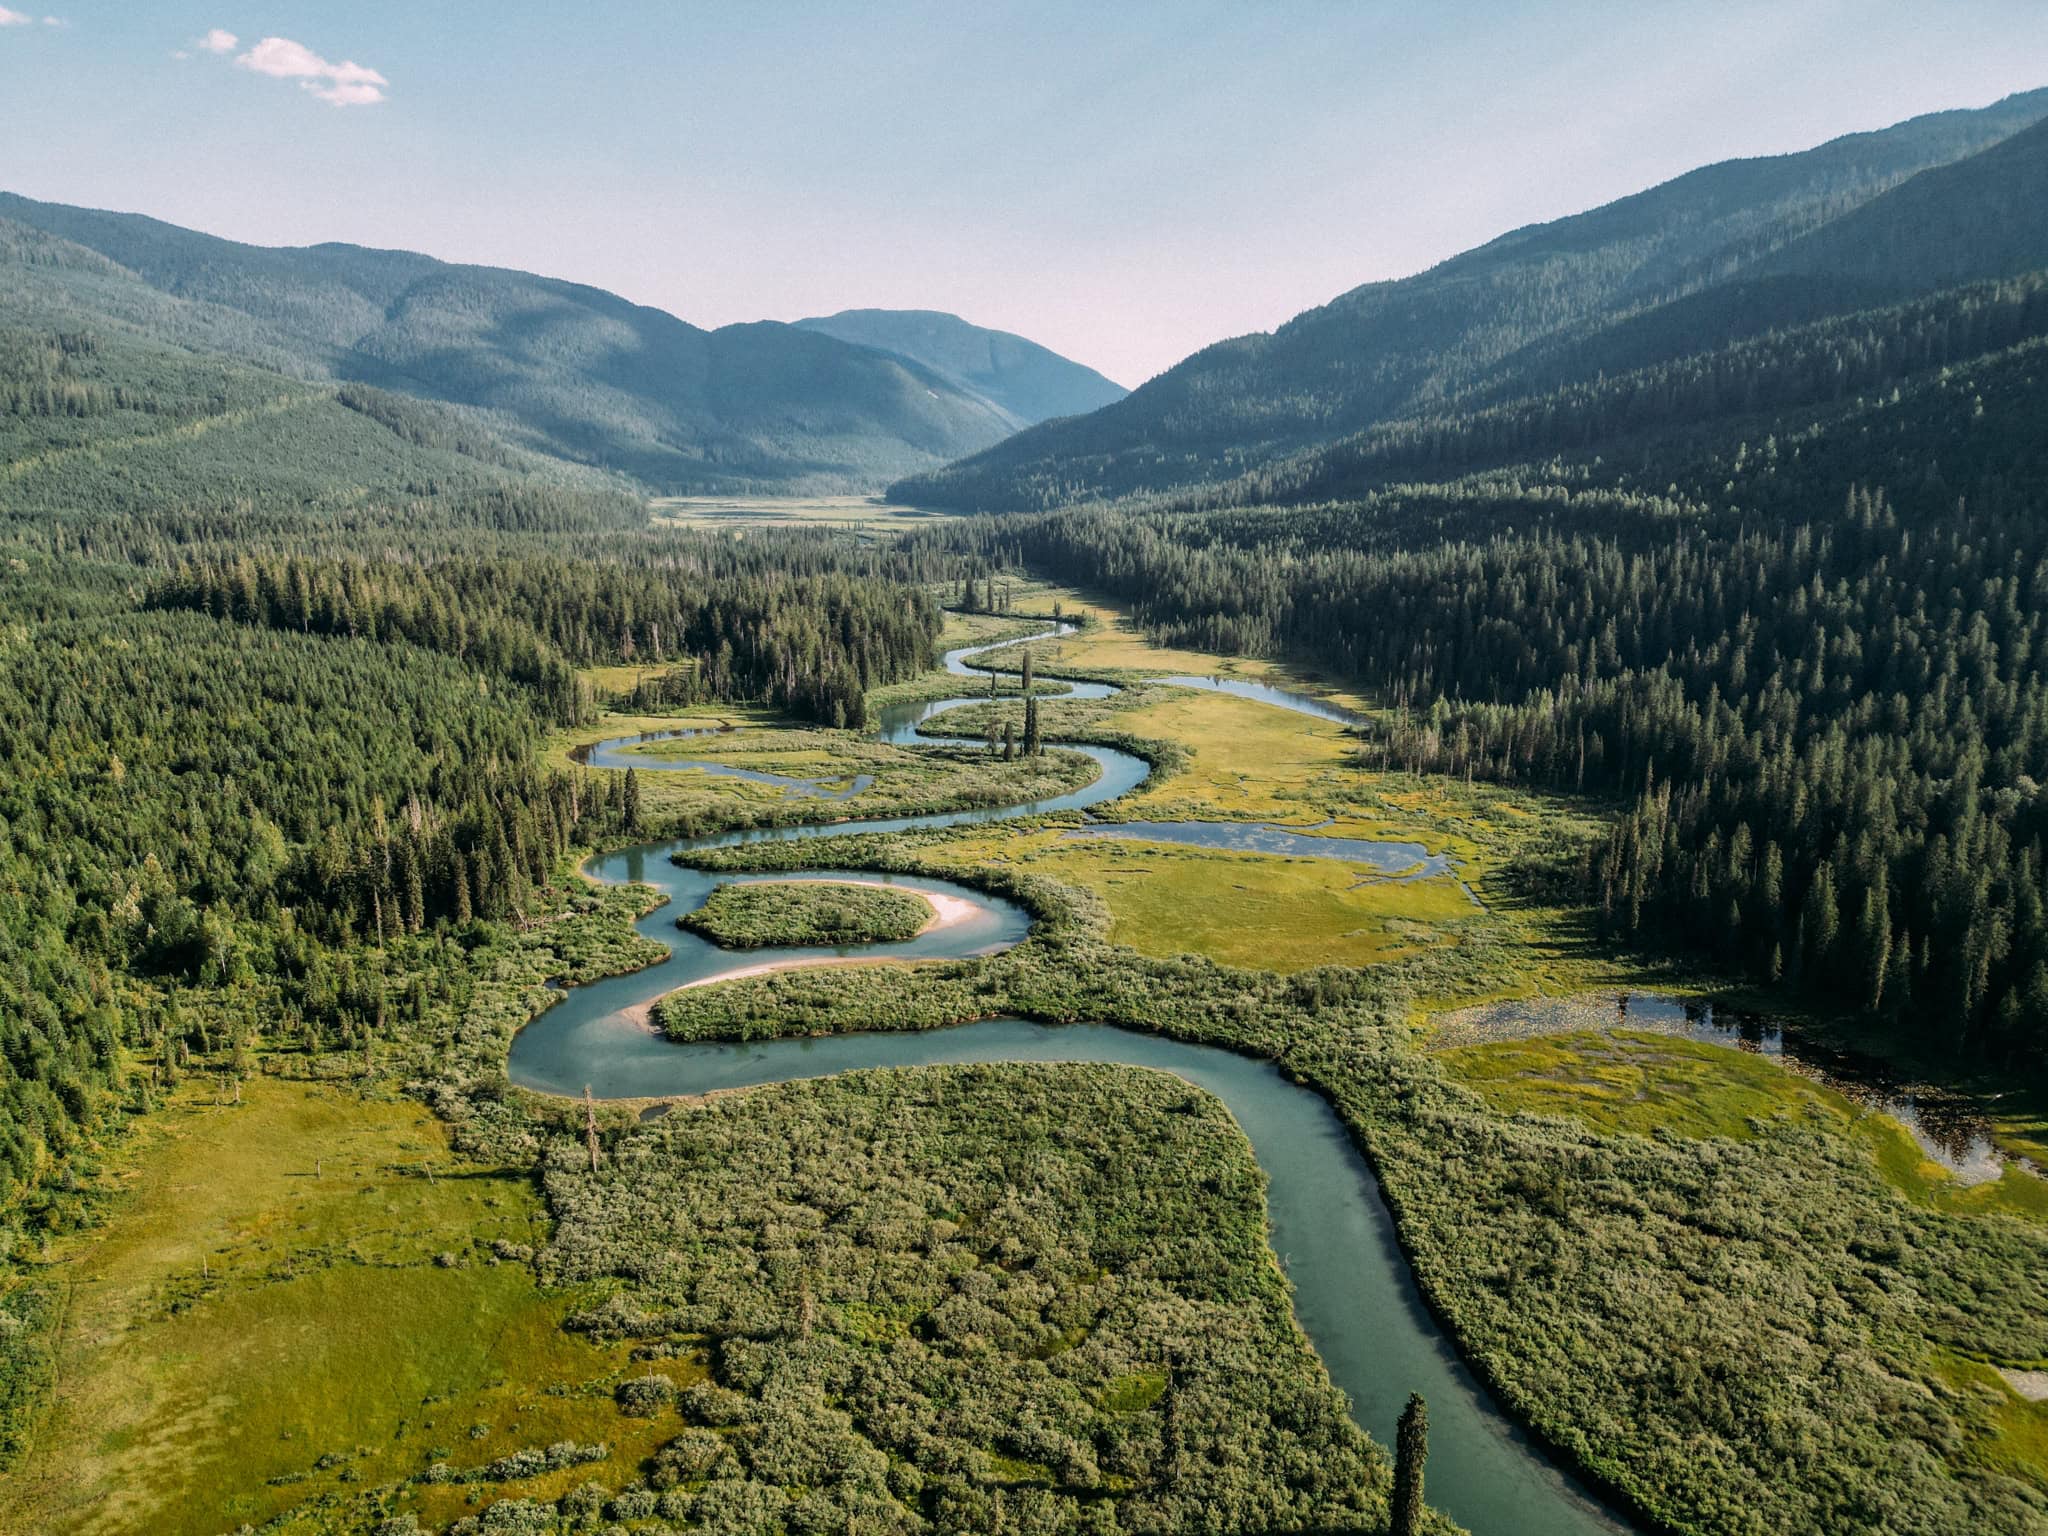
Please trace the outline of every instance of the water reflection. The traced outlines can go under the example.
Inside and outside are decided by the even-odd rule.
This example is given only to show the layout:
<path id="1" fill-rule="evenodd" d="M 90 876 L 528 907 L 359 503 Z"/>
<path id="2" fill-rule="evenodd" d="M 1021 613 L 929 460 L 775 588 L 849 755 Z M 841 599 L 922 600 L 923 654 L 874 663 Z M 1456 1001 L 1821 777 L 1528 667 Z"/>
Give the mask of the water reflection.
<path id="1" fill-rule="evenodd" d="M 1966 1101 L 1911 1082 L 1879 1059 L 1831 1047 L 1795 1031 L 1787 1032 L 1780 1021 L 1751 1012 L 1717 1007 L 1712 1002 L 1642 993 L 1613 994 L 1612 1026 L 1675 1034 L 1694 1041 L 1736 1048 L 1782 1059 L 1791 1068 L 1830 1087 L 1861 1106 L 1894 1119 L 1908 1131 L 1925 1156 L 1966 1185 L 2001 1178 L 2010 1159 L 1995 1146 L 1987 1119 Z M 1530 1012 L 1529 1004 L 1502 1004 L 1503 1013 Z"/>
<path id="2" fill-rule="evenodd" d="M 1419 843 L 1331 837 L 1265 824 L 1184 821 L 1099 823 L 1065 833 L 1067 838 L 1084 839 L 1107 838 L 1157 842 L 1290 857 L 1316 857 L 1367 865 L 1393 878 L 1420 879 L 1449 873 L 1452 863 L 1446 854 L 1432 854 Z"/>
<path id="3" fill-rule="evenodd" d="M 660 741 L 690 739 L 735 732 L 739 727 L 722 723 L 712 726 L 648 731 L 573 747 L 569 753 L 571 760 L 581 765 L 614 768 L 638 766 L 638 760 L 627 756 L 632 746 Z M 658 761 L 651 766 L 669 766 Z"/>
<path id="4" fill-rule="evenodd" d="M 1365 716 L 1328 703 L 1313 695 L 1264 683 L 1221 677 L 1169 676 L 1157 680 L 1174 686 L 1223 693 L 1268 704 L 1354 728 L 1362 728 L 1369 723 Z"/>

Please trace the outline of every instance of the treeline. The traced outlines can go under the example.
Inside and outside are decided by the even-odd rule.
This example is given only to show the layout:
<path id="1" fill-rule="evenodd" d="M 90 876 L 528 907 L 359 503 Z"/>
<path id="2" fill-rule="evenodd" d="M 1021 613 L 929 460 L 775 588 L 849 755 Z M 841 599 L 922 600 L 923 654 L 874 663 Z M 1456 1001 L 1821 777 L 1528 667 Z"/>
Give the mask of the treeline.
<path id="1" fill-rule="evenodd" d="M 1630 443 L 1644 434 L 1698 434 L 1728 420 L 1796 408 L 1836 404 L 2048 335 L 2048 273 L 2034 273 L 2006 282 L 1972 285 L 1911 303 L 1779 330 L 1612 377 L 1598 373 L 1540 396 L 1513 400 L 1474 411 L 1448 411 L 1381 426 L 1183 499 L 1217 504 L 1312 501 L 1355 494 L 1399 476 L 1436 476 L 1486 465 L 1603 451 L 1657 456 L 1669 447 Z"/>
<path id="2" fill-rule="evenodd" d="M 178 1053 L 224 1046 L 221 1015 L 177 1002 L 184 988 L 220 988 L 260 976 L 284 988 L 288 1010 L 313 1029 L 335 1026 L 351 1005 L 332 984 L 308 985 L 356 943 L 435 922 L 509 914 L 570 837 L 600 834 L 613 807 L 574 803 L 574 787 L 541 784 L 527 767 L 535 726 L 517 695 L 491 696 L 457 663 L 413 650 L 240 629 L 193 614 L 126 614 L 15 627 L 0 653 L 0 1083 L 0 1183 L 11 1190 L 72 1148 L 106 1102 L 150 1092 L 125 1063 L 171 1034 Z M 245 1021 L 253 1033 L 279 1021 Z"/>
<path id="3" fill-rule="evenodd" d="M 8 496 L 0 495 L 0 542 L 63 562 L 117 562 L 154 572 L 195 559 L 224 560 L 251 554 L 359 557 L 364 550 L 402 547 L 414 557 L 496 549 L 499 534 L 522 535 L 543 550 L 595 547 L 644 533 L 645 507 L 629 498 L 529 483 L 501 487 L 427 487 L 393 497 L 333 506 L 294 504 L 260 489 L 199 497 L 157 507 L 58 515 L 10 508 Z"/>
<path id="4" fill-rule="evenodd" d="M 1706 946 L 1762 978 L 1782 978 L 1824 1001 L 1894 1020 L 1930 1048 L 2040 1066 L 2048 1060 L 2048 929 L 2043 916 L 2048 767 L 2048 529 L 2036 515 L 2048 478 L 2037 422 L 2033 348 L 1874 412 L 1658 469 L 1656 495 L 1595 483 L 1584 468 L 1549 483 L 1535 474 L 1384 491 L 1355 504 L 1195 515 L 1080 511 L 940 532 L 973 558 L 1011 557 L 1122 597 L 1160 642 L 1230 651 L 1302 653 L 1390 704 L 1390 727 L 1365 750 L 1375 764 L 1629 795 L 1633 807 L 1581 874 L 1612 929 L 1644 940 Z M 1911 467 L 1901 497 L 1853 483 L 1856 470 Z"/>
<path id="5" fill-rule="evenodd" d="M 796 575 L 708 538 L 695 548 L 697 570 L 540 554 L 455 557 L 421 564 L 398 560 L 262 558 L 191 562 L 151 584 L 148 605 L 203 612 L 242 623 L 315 634 L 405 641 L 462 659 L 534 690 L 551 719 L 573 723 L 590 708 L 575 668 L 608 662 L 685 663 L 702 696 L 765 704 L 839 727 L 865 724 L 865 692 L 928 667 L 939 624 L 935 605 L 907 587 L 837 569 Z"/>

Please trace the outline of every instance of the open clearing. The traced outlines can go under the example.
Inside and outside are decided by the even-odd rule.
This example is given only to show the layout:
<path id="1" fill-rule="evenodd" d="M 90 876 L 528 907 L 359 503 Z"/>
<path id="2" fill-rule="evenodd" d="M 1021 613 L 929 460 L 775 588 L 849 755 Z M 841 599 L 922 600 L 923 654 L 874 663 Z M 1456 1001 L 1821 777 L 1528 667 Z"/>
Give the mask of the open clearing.
<path id="1" fill-rule="evenodd" d="M 594 1347 L 559 1326 L 580 1294 L 540 1289 L 525 1263 L 493 1261 L 491 1244 L 543 1242 L 547 1226 L 529 1176 L 465 1163 L 449 1152 L 443 1127 L 417 1103 L 367 1100 L 350 1090 L 257 1077 L 246 1085 L 241 1105 L 216 1105 L 212 1085 L 192 1085 L 135 1129 L 110 1162 L 124 1202 L 114 1221 L 54 1253 L 52 1271 L 68 1291 L 56 1396 L 25 1465 L 0 1484 L 0 1529 L 23 1532 L 202 1534 L 266 1519 L 328 1489 L 393 1481 L 438 1460 L 475 1467 L 519 1448 L 569 1439 L 612 1442 L 611 1464 L 579 1467 L 576 1478 L 618 1476 L 646 1452 L 646 1430 L 611 1407 L 608 1382 L 624 1368 L 623 1350 Z M 453 1517 L 466 1490 L 433 1490 Z"/>

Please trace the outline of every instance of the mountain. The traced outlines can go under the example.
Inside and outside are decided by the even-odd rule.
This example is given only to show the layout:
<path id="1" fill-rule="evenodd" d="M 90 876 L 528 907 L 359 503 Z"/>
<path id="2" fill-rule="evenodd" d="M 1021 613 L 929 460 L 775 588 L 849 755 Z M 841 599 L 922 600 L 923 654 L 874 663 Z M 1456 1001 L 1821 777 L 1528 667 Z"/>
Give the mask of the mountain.
<path id="1" fill-rule="evenodd" d="M 1924 172 L 1791 244 L 1761 265 L 1765 273 L 1820 275 L 1855 281 L 1900 294 L 1978 279 L 2015 276 L 2048 265 L 2048 121 L 2040 122 L 1965 160 Z"/>
<path id="2" fill-rule="evenodd" d="M 149 338 L 314 380 L 350 381 L 487 411 L 514 442 L 562 459 L 624 473 L 661 492 L 858 489 L 986 447 L 1015 429 L 1014 415 L 928 365 L 809 329 L 767 322 L 705 330 L 598 289 L 511 270 L 444 263 L 426 255 L 337 244 L 281 249 L 239 244 L 136 215 L 94 211 L 0 194 L 0 217 L 13 231 L 0 239 L 0 325 L 28 317 L 73 327 L 115 322 Z"/>
<path id="3" fill-rule="evenodd" d="M 1799 153 L 1713 165 L 1587 213 L 1515 231 L 1408 279 L 1364 285 L 1278 329 L 1211 345 L 1116 403 L 1081 418 L 1041 424 L 960 463 L 898 483 L 890 494 L 922 505 L 1009 511 L 1223 480 L 1371 427 L 1543 392 L 1617 368 L 1639 368 L 1782 325 L 1816 321 L 1956 281 L 2048 265 L 2048 250 L 2009 214 L 2041 150 L 2034 126 L 2048 116 L 2048 89 L 2009 98 L 1985 109 L 1934 114 Z M 1896 228 L 1890 245 L 1871 238 L 1862 221 Z M 1978 235 L 1988 223 L 2001 229 L 1994 251 Z"/>
<path id="4" fill-rule="evenodd" d="M 797 326 L 830 335 L 843 341 L 895 354 L 937 372 L 956 386 L 989 402 L 1019 429 L 1058 417 L 1084 414 L 1121 399 L 1129 392 L 1099 373 L 1020 336 L 976 326 L 950 313 L 922 310 L 855 309 L 796 322 Z"/>

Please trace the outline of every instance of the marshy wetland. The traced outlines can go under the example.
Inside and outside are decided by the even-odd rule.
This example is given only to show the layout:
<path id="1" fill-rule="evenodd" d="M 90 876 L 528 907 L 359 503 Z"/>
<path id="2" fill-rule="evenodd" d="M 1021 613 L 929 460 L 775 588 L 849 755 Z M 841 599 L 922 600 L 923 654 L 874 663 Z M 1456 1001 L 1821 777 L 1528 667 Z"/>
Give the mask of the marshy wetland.
<path id="1" fill-rule="evenodd" d="M 128 1341 L 205 1326 L 213 1345 L 122 1403 L 123 1443 L 180 1444 L 187 1403 L 256 1389 L 315 1284 L 391 1319 L 391 1348 L 442 1327 L 436 1307 L 505 1312 L 489 1365 L 420 1354 L 419 1402 L 385 1450 L 393 1409 L 346 1391 L 348 1353 L 301 1352 L 298 1392 L 275 1397 L 275 1474 L 251 1487 L 247 1437 L 190 1456 L 148 1509 L 169 1531 L 281 1516 L 287 1531 L 342 1529 L 369 1507 L 439 1526 L 522 1499 L 713 1523 L 772 1506 L 889 1524 L 906 1504 L 945 1524 L 1112 1507 L 1125 1528 L 1180 1528 L 1200 1508 L 1258 1526 L 1375 1527 L 1393 1418 L 1409 1390 L 1432 1402 L 1432 1503 L 1474 1532 L 1654 1529 L 1715 1498 L 1687 1439 L 1718 1443 L 1726 1509 L 1776 1508 L 1794 1527 L 1866 1486 L 1768 1482 L 1747 1424 L 1787 1414 L 1832 1458 L 1876 1444 L 1894 1400 L 1860 1385 L 1811 1415 L 1801 1383 L 1835 1368 L 1929 1383 L 1927 1432 L 1982 1472 L 1970 1505 L 2021 1531 L 2036 1459 L 2040 1206 L 2024 1116 L 1986 1122 L 2005 1161 L 1992 1181 L 1929 1157 L 1898 1120 L 1764 1054 L 1783 1034 L 1720 1043 L 1699 1004 L 1653 1004 L 1690 979 L 1592 944 L 1541 875 L 1598 825 L 1599 807 L 1376 770 L 1349 700 L 1313 710 L 1150 678 L 1115 613 L 1060 591 L 1070 630 L 973 615 L 957 620 L 946 664 L 863 733 L 798 730 L 761 712 L 616 720 L 585 736 L 629 748 L 649 820 L 675 834 L 592 857 L 553 921 L 508 937 L 436 1048 L 417 1059 L 455 1133 L 401 1104 L 416 1152 L 385 1151 L 352 1190 L 487 1190 L 500 1215 L 430 1206 L 407 1218 L 410 1248 L 306 1246 L 270 1192 L 226 1184 L 215 1235 L 148 1255 L 125 1292 L 84 1282 L 44 1448 L 11 1498 L 55 1529 L 105 1530 L 116 1461 L 62 1486 L 32 1471 L 84 1448 Z M 952 920 L 881 942 L 759 929 L 763 944 L 727 949 L 677 923 L 716 893 L 795 881 L 862 884 L 954 907 Z M 986 747 L 987 720 L 1020 711 L 1016 666 L 1034 648 L 1047 753 L 1007 762 Z M 267 1080 L 242 1106 L 190 1106 L 201 1120 L 362 1094 L 352 1071 L 330 1085 Z M 329 1130 L 280 1138 L 288 1190 L 337 1185 Z M 1153 1438 L 1174 1403 L 1184 1431 L 1239 1472 L 1187 1482 Z M 943 1414 L 895 1429 L 882 1403 L 942 1402 L 971 1361 L 986 1420 Z M 1900 1498 L 1948 1499 L 1939 1461 L 1866 1463 Z M 781 1491 L 797 1465 L 853 1468 L 829 1493 Z M 124 1221 L 163 1220 L 183 1199 L 144 1181 Z M 601 1172 L 588 1172 L 578 1099 L 597 1095 Z M 1764 1296 L 1801 1307 L 1810 1327 L 1757 1329 Z M 858 1383 L 852 1408 L 816 1406 L 822 1382 Z M 234 1263 L 240 1232 L 261 1232 L 262 1272 Z M 830 1196 L 808 1158 L 857 1169 Z M 1186 1130 L 1207 1138 L 1177 1163 L 1156 1154 Z M 846 1239 L 891 1269 L 846 1269 Z M 1653 1381 L 1698 1368 L 1691 1397 Z M 511 1096 L 477 1095 L 509 1063 Z M 780 780 L 850 791 L 827 803 Z M 539 1191 L 519 1170 L 547 1147 Z"/>

